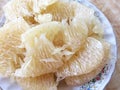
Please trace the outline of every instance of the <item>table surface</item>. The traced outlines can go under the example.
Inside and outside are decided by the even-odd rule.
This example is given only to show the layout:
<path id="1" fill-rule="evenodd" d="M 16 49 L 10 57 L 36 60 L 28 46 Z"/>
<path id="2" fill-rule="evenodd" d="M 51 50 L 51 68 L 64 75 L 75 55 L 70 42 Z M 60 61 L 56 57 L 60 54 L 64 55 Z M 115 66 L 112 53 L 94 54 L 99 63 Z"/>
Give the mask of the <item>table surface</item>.
<path id="1" fill-rule="evenodd" d="M 95 5 L 104 13 L 111 23 L 115 32 L 117 39 L 118 53 L 118 60 L 116 64 L 116 68 L 112 77 L 109 83 L 106 87 L 106 90 L 120 90 L 120 78 L 119 80 L 120 74 L 120 56 L 119 58 L 120 50 L 120 29 L 119 31 L 120 27 L 120 7 L 119 3 L 120 5 L 120 0 L 88 0 L 91 2 Z M 7 3 L 5 2 L 9 0 L 0 0 L 0 17 L 2 12 L 3 13 L 1 9 L 2 9 L 1 7 L 5 4 L 3 3 Z"/>

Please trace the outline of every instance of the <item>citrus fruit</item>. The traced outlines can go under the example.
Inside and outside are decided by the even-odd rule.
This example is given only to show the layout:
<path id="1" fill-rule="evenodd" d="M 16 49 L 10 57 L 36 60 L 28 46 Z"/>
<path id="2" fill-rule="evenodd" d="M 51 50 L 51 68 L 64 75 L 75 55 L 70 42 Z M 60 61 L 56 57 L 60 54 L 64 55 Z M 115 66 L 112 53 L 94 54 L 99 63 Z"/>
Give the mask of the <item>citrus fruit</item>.
<path id="1" fill-rule="evenodd" d="M 110 44 L 104 41 L 102 41 L 102 44 L 104 48 L 104 59 L 103 57 L 102 61 L 99 66 L 89 73 L 77 76 L 74 76 L 65 78 L 65 83 L 66 81 L 67 85 L 72 85 L 73 86 L 78 85 L 82 85 L 86 83 L 96 77 L 100 72 L 101 70 L 102 72 L 103 67 L 107 64 L 110 59 L 109 60 L 110 56 Z"/>
<path id="2" fill-rule="evenodd" d="M 15 76 L 26 77 L 31 77 L 40 76 L 40 75 L 52 72 L 54 72 L 63 64 L 62 57 L 59 51 L 55 53 L 54 52 L 57 48 L 58 47 L 62 46 L 64 43 L 64 35 L 63 30 L 64 30 L 61 24 L 57 22 L 47 22 L 49 23 L 39 25 L 39 26 L 34 27 L 29 30 L 22 35 L 22 44 L 24 47 L 26 51 L 25 54 L 25 60 L 24 58 L 25 63 L 22 65 L 20 69 L 16 70 L 15 75 Z"/>
<path id="3" fill-rule="evenodd" d="M 32 78 L 17 78 L 19 77 L 15 78 L 15 79 L 20 86 L 21 86 L 23 90 L 57 90 L 57 85 L 55 81 L 54 75 L 52 74 L 47 74 L 45 75 L 44 75 Z"/>
<path id="4" fill-rule="evenodd" d="M 23 34 L 29 27 L 29 26 L 24 20 L 24 19 L 19 18 L 17 19 L 16 19 L 6 24 L 2 27 L 0 29 L 0 54 L 1 52 L 0 57 L 0 73 L 6 75 L 13 73 L 14 73 L 15 69 L 20 67 L 20 66 L 23 62 L 24 54 L 23 54 L 25 50 L 19 47 L 21 43 L 21 34 Z"/>
<path id="5" fill-rule="evenodd" d="M 84 47 L 83 51 L 80 51 L 75 55 L 67 62 L 60 68 L 58 70 L 56 73 L 56 75 L 59 81 L 59 79 L 64 79 L 65 77 L 78 75 L 85 74 L 86 74 L 92 71 L 93 69 L 94 71 L 94 68 L 98 67 L 98 66 L 102 61 L 102 60 L 104 57 L 104 52 L 102 43 L 94 38 L 88 37 L 88 38 Z"/>

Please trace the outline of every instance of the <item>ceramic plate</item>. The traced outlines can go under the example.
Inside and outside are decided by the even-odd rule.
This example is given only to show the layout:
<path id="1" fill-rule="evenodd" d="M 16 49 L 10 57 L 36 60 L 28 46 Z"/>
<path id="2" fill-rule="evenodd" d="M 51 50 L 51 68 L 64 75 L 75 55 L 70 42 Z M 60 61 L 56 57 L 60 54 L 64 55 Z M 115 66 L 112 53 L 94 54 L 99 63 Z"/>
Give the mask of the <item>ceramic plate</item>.
<path id="1" fill-rule="evenodd" d="M 115 68 L 115 64 L 117 59 L 117 49 L 115 36 L 111 25 L 107 18 L 105 17 L 103 13 L 99 10 L 92 4 L 86 0 L 75 0 L 82 4 L 86 6 L 95 10 L 95 13 L 94 13 L 99 19 L 102 24 L 103 24 L 104 28 L 104 39 L 108 41 L 110 44 L 111 42 L 112 47 L 111 50 L 112 56 L 109 63 L 107 64 L 100 74 L 97 75 L 96 78 L 95 78 L 89 82 L 82 86 L 75 87 L 71 87 L 65 86 L 64 85 L 60 86 L 58 90 L 103 90 L 107 84 L 109 82 L 113 72 Z M 2 78 L 1 76 L 0 81 L 0 87 L 4 90 L 22 90 L 18 85 L 9 81 L 10 80 L 6 78 Z M 1 19 L 1 23 L 3 23 L 4 19 Z M 68 0 L 71 1 L 73 0 Z"/>

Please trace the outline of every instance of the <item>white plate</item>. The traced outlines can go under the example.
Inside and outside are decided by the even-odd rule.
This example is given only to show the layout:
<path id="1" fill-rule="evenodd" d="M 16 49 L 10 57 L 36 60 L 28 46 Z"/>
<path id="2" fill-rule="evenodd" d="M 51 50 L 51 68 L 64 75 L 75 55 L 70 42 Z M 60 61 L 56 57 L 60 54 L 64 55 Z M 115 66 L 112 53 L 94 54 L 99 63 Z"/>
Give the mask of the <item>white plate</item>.
<path id="1" fill-rule="evenodd" d="M 84 4 L 86 6 L 91 8 L 95 10 L 95 14 L 99 19 L 103 25 L 104 27 L 104 37 L 110 44 L 111 42 L 112 47 L 111 50 L 112 56 L 110 61 L 109 64 L 107 64 L 101 73 L 94 79 L 82 86 L 74 87 L 69 87 L 63 86 L 58 89 L 59 90 L 103 90 L 107 84 L 109 82 L 113 72 L 115 68 L 115 64 L 117 59 L 117 48 L 115 36 L 111 25 L 107 18 L 105 17 L 103 13 L 99 10 L 92 4 L 86 0 L 75 0 L 78 1 L 80 3 Z M 2 78 L 1 76 L 0 81 L 0 87 L 4 90 L 22 90 L 19 86 L 14 83 L 10 82 L 10 80 L 6 78 Z M 71 1 L 73 0 L 69 0 Z"/>

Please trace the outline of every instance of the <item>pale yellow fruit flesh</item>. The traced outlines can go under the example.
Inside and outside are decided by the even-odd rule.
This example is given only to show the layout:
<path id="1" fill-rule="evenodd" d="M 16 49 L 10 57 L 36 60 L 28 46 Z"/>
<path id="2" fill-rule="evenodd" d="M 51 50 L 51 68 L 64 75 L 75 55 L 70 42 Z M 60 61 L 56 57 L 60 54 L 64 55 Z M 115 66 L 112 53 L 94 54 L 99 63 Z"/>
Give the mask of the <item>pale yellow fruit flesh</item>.
<path id="1" fill-rule="evenodd" d="M 85 23 L 87 26 L 89 31 L 89 35 L 92 35 L 97 34 L 102 37 L 103 35 L 103 30 L 102 26 L 103 27 L 98 19 L 95 15 L 95 11 L 94 10 L 87 7 L 83 5 L 73 1 L 69 2 L 70 1 L 58 1 L 58 2 L 52 5 L 47 7 L 45 10 L 41 11 L 41 15 L 42 13 L 43 15 L 48 13 L 51 14 L 53 19 L 51 20 L 55 21 L 53 20 L 58 21 L 67 20 L 67 24 L 68 23 L 72 22 L 73 19 L 81 20 L 81 22 L 79 22 L 79 24 L 82 22 L 86 22 Z M 83 25 L 84 29 L 86 26 L 84 27 Z"/>
<path id="2" fill-rule="evenodd" d="M 20 44 L 21 44 L 21 40 L 20 38 L 22 33 L 24 33 L 29 27 L 29 26 L 23 19 L 19 18 L 20 19 L 16 19 L 7 24 L 6 24 L 1 28 L 0 29 L 0 73 L 2 74 L 9 75 L 7 74 L 11 75 L 9 74 L 14 73 L 15 69 L 19 67 L 20 67 L 20 62 L 21 64 L 23 57 L 24 59 L 23 51 L 24 53 L 24 49 L 19 48 Z"/>
<path id="3" fill-rule="evenodd" d="M 2 48 L 0 51 L 1 55 L 0 60 L 0 73 L 7 75 L 13 75 L 17 78 L 17 82 L 22 86 L 24 90 L 57 90 L 56 83 L 53 74 L 48 73 L 56 73 L 57 79 L 59 81 L 65 78 L 67 85 L 80 85 L 87 82 L 98 74 L 107 62 L 107 56 L 108 52 L 107 44 L 99 41 L 103 38 L 103 27 L 100 21 L 95 15 L 95 11 L 85 6 L 74 1 L 69 2 L 69 0 L 11 0 L 4 8 L 6 19 L 6 23 L 8 23 L 4 27 L 0 29 L 0 48 Z M 17 18 L 24 18 L 17 21 L 12 21 Z M 31 27 L 31 29 L 28 28 Z"/>
<path id="4" fill-rule="evenodd" d="M 75 16 L 77 19 L 82 18 L 86 24 L 88 28 L 89 32 L 89 36 L 91 36 L 95 34 L 96 34 L 100 37 L 103 37 L 103 32 L 104 34 L 103 30 L 103 26 L 98 18 L 98 17 L 95 16 L 95 14 L 96 12 L 92 9 L 85 6 L 81 4 L 79 5 L 78 6 L 78 7 L 75 11 L 76 15 Z"/>
<path id="5" fill-rule="evenodd" d="M 94 69 L 94 70 L 89 73 L 77 76 L 74 76 L 65 78 L 65 83 L 66 81 L 67 85 L 75 86 L 78 85 L 76 86 L 81 85 L 82 85 L 86 83 L 91 80 L 98 75 L 103 68 L 108 62 L 110 57 L 110 44 L 104 41 L 102 41 L 102 44 L 104 48 L 104 57 L 101 63 L 100 62 L 100 66 L 99 64 L 98 67 Z"/>
<path id="6" fill-rule="evenodd" d="M 51 14 L 53 19 L 51 20 L 55 21 L 59 21 L 62 22 L 62 23 L 65 28 L 64 32 L 65 34 L 65 40 L 66 40 L 65 44 L 66 48 L 73 52 L 76 52 L 84 42 L 88 34 L 88 28 L 83 19 L 74 17 L 76 13 L 75 14 L 75 10 L 79 5 L 79 4 L 75 2 L 70 2 L 58 1 L 58 2 L 52 5 L 47 7 L 45 10 L 41 11 L 41 13 L 42 15 Z"/>
<path id="7" fill-rule="evenodd" d="M 64 34 L 65 32 L 66 45 L 68 45 L 68 47 L 71 51 L 75 52 L 80 49 L 84 42 L 85 42 L 88 35 L 88 29 L 84 21 L 81 20 L 83 19 L 79 19 L 75 18 L 68 24 L 65 20 L 63 22 L 62 20 L 62 24 L 66 27 L 65 28 Z"/>
<path id="8" fill-rule="evenodd" d="M 63 80 L 65 77 L 78 75 L 85 74 L 91 72 L 95 68 L 101 63 L 104 56 L 103 46 L 102 46 L 101 42 L 93 38 L 89 37 L 86 42 L 85 47 L 85 48 L 82 52 L 78 53 L 78 56 L 74 56 L 60 68 L 58 70 L 56 73 L 56 75 L 58 79 L 58 80 L 62 78 Z"/>
<path id="9" fill-rule="evenodd" d="M 34 29 L 29 30 L 25 33 L 22 36 L 22 43 L 25 47 L 26 51 L 25 56 L 24 62 L 25 60 L 25 62 L 20 69 L 16 70 L 15 75 L 15 76 L 24 77 L 33 77 L 41 75 L 52 72 L 56 72 L 57 68 L 59 68 L 63 63 L 61 56 L 59 53 L 54 53 L 54 50 L 58 48 L 55 48 L 60 45 L 61 46 L 64 42 L 64 41 L 62 37 L 62 34 L 64 38 L 63 29 L 60 23 L 56 22 L 50 22 L 48 23 L 39 25 L 39 26 L 32 28 Z M 59 41 L 60 40 L 62 41 Z"/>
<path id="10" fill-rule="evenodd" d="M 54 75 L 52 74 L 47 74 L 45 75 L 32 78 L 19 78 L 17 77 L 16 79 L 17 83 L 21 86 L 23 90 L 57 90 L 57 85 L 55 81 Z"/>
<path id="11" fill-rule="evenodd" d="M 32 10 L 28 7 L 27 3 L 28 5 L 30 3 L 30 0 L 29 3 L 28 2 L 28 0 L 26 0 L 26 2 L 23 0 L 12 0 L 10 1 L 5 5 L 3 9 L 4 9 L 4 11 L 7 21 L 10 21 L 17 18 L 21 17 L 25 17 L 26 16 L 31 17 L 32 16 L 31 11 Z M 34 21 L 30 20 L 31 23 Z"/>
<path id="12" fill-rule="evenodd" d="M 103 27 L 97 17 L 95 17 L 95 11 L 85 6 L 74 1 L 68 2 L 70 1 L 65 1 L 51 0 L 47 0 L 43 2 L 42 0 L 13 0 L 9 2 L 4 8 L 5 15 L 8 21 L 12 20 L 19 17 L 23 17 L 30 25 L 36 25 L 52 21 L 61 21 L 65 19 L 67 20 L 67 24 L 75 18 L 78 20 L 82 18 L 83 20 L 80 22 L 85 22 L 88 28 L 89 36 L 93 36 L 97 34 L 97 36 L 103 37 Z"/>
<path id="13" fill-rule="evenodd" d="M 25 43 L 26 46 L 29 47 L 34 47 L 34 40 L 35 36 L 37 38 L 39 38 L 41 34 L 46 34 L 47 39 L 53 42 L 53 43 L 56 41 L 58 41 L 58 42 L 55 43 L 55 44 L 59 43 L 59 41 L 61 42 L 60 45 L 63 45 L 64 44 L 64 28 L 61 23 L 54 21 L 53 22 L 49 22 L 44 24 L 41 24 L 37 26 L 32 28 L 27 32 L 22 35 L 22 42 Z M 55 40 L 57 35 L 58 36 L 59 36 L 57 39 L 58 39 L 58 40 Z M 61 35 L 61 37 L 63 40 L 59 40 L 60 39 L 59 37 L 60 37 Z"/>
<path id="14" fill-rule="evenodd" d="M 30 25 L 35 24 L 37 24 L 37 21 L 35 19 L 35 15 L 39 15 L 37 13 L 41 11 L 41 9 L 44 9 L 50 5 L 51 5 L 57 2 L 59 0 L 44 0 L 46 1 L 40 0 L 12 0 L 10 1 L 5 5 L 3 9 L 4 9 L 4 11 L 7 21 L 10 21 L 17 18 L 21 17 L 25 19 Z"/>
<path id="15" fill-rule="evenodd" d="M 66 2 L 68 3 L 64 2 L 60 2 L 60 1 L 52 5 L 47 7 L 45 10 L 41 11 L 41 14 L 45 14 L 50 13 L 53 17 L 53 21 L 62 21 L 64 19 L 72 19 L 74 16 L 74 9 L 76 6 L 72 3 L 70 3 Z"/>

